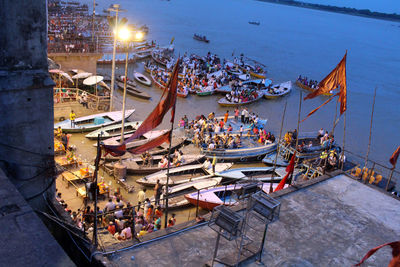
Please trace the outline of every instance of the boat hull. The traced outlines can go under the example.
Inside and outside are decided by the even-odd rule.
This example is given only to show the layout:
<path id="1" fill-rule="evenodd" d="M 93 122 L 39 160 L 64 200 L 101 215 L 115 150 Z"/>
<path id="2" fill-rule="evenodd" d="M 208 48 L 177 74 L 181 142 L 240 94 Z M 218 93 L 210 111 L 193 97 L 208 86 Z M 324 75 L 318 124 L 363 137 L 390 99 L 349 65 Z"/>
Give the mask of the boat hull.
<path id="1" fill-rule="evenodd" d="M 301 88 L 311 92 L 313 92 L 317 89 L 313 89 L 303 84 L 298 81 L 296 81 L 296 85 Z M 330 93 L 325 93 L 321 95 L 327 96 L 331 96 L 334 94 Z"/>

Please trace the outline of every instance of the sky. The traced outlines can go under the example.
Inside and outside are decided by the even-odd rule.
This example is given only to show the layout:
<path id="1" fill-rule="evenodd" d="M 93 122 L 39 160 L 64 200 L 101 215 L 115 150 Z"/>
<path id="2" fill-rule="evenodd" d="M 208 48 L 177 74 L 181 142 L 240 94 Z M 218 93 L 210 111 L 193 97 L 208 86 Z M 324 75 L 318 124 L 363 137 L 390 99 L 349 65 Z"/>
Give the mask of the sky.
<path id="1" fill-rule="evenodd" d="M 360 9 L 369 9 L 372 11 L 387 13 L 395 13 L 400 14 L 400 0 L 296 0 L 299 1 L 313 3 L 331 5 L 342 7 L 348 7 Z"/>

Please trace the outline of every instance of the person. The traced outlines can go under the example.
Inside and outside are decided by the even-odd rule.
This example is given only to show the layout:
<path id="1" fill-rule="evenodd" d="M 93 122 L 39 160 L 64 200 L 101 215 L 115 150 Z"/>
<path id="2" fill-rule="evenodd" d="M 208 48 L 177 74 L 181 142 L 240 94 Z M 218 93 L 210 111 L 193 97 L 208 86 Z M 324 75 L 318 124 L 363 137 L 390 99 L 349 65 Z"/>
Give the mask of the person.
<path id="1" fill-rule="evenodd" d="M 71 128 L 74 128 L 75 127 L 75 123 L 76 115 L 72 109 L 71 112 L 69 116 L 70 118 L 71 124 Z"/>
<path id="2" fill-rule="evenodd" d="M 66 134 L 64 133 L 62 133 L 61 142 L 63 144 L 65 152 L 66 150 L 67 152 L 68 146 L 68 138 Z"/>
<path id="3" fill-rule="evenodd" d="M 172 227 L 174 225 L 172 219 L 169 219 L 168 222 L 167 227 Z"/>
<path id="4" fill-rule="evenodd" d="M 245 123 L 249 124 L 248 123 L 250 122 L 249 117 L 250 119 L 250 115 L 247 108 L 245 108 Z"/>
<path id="5" fill-rule="evenodd" d="M 323 138 L 324 132 L 323 128 L 322 127 L 318 132 L 317 140 L 318 139 L 319 141 L 322 136 Z"/>
<path id="6" fill-rule="evenodd" d="M 83 91 L 81 101 L 84 108 L 85 106 L 88 110 L 88 101 L 87 94 L 88 93 L 84 92 Z"/>
<path id="7" fill-rule="evenodd" d="M 160 197 L 162 193 L 162 187 L 160 183 L 160 181 L 158 178 L 156 184 L 154 188 L 155 204 L 158 205 L 160 204 Z"/>
<path id="8" fill-rule="evenodd" d="M 210 160 L 207 158 L 203 164 L 203 168 L 206 169 L 206 170 L 211 168 L 212 167 L 211 164 Z"/>
<path id="9" fill-rule="evenodd" d="M 116 228 L 114 222 L 111 221 L 110 220 L 109 225 L 107 229 L 110 234 L 114 236 L 116 232 Z"/>
<path id="10" fill-rule="evenodd" d="M 141 155 L 141 156 L 142 162 L 143 160 L 142 166 L 151 166 L 152 157 L 148 150 L 146 152 Z"/>
<path id="11" fill-rule="evenodd" d="M 224 116 L 224 124 L 226 124 L 229 116 L 229 111 L 227 110 Z"/>
<path id="12" fill-rule="evenodd" d="M 238 107 L 236 107 L 234 111 L 234 117 L 236 121 L 238 121 L 239 111 Z"/>
<path id="13" fill-rule="evenodd" d="M 188 126 L 188 119 L 186 115 L 185 114 L 183 118 L 184 122 L 184 128 L 186 129 Z"/>
<path id="14" fill-rule="evenodd" d="M 160 206 L 158 206 L 155 211 L 155 217 L 157 218 L 161 218 L 163 214 L 163 213 Z"/>
<path id="15" fill-rule="evenodd" d="M 62 133 L 63 135 L 61 126 L 58 126 L 58 127 L 55 132 L 55 137 L 60 138 L 62 138 Z"/>
<path id="16" fill-rule="evenodd" d="M 147 189 L 146 188 L 142 188 L 138 193 L 138 206 L 140 210 L 142 207 L 142 202 L 143 204 L 146 198 L 146 194 L 145 193 Z"/>
<path id="17" fill-rule="evenodd" d="M 111 198 L 110 198 L 108 203 L 106 204 L 104 208 L 104 212 L 112 211 L 115 210 L 116 206 L 115 203 L 113 203 Z"/>
<path id="18" fill-rule="evenodd" d="M 243 109 L 241 113 L 241 122 L 244 123 L 245 123 L 245 109 Z"/>
<path id="19" fill-rule="evenodd" d="M 119 197 L 117 198 L 116 199 L 116 208 L 121 209 L 124 207 L 124 203 L 121 201 Z"/>
<path id="20" fill-rule="evenodd" d="M 131 228 L 125 221 L 124 225 L 124 229 L 120 232 L 122 233 L 118 236 L 118 240 L 127 240 L 132 238 L 132 233 Z"/>

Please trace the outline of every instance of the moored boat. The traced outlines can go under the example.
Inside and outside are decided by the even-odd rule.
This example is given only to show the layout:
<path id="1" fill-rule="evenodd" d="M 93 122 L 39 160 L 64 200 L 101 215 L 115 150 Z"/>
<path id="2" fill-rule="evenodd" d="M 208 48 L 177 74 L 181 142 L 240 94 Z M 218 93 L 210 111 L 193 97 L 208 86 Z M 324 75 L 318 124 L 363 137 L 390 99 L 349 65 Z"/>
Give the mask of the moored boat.
<path id="1" fill-rule="evenodd" d="M 72 126 L 71 124 L 71 120 L 67 120 L 54 124 L 54 130 L 61 126 L 62 132 L 83 132 L 92 131 L 97 129 L 103 126 L 107 126 L 121 122 L 123 118 L 122 111 L 112 111 L 114 112 L 109 112 L 97 114 L 76 118 Z M 135 109 L 125 110 L 125 119 L 129 118 L 133 114 Z"/>
<path id="2" fill-rule="evenodd" d="M 122 164 L 127 167 L 127 172 L 130 174 L 149 174 L 157 172 L 161 170 L 165 170 L 165 167 L 159 167 L 158 164 L 165 155 L 156 155 L 152 156 L 151 163 L 144 165 L 141 157 L 130 158 L 122 160 Z M 183 160 L 178 166 L 183 166 L 201 162 L 204 158 L 204 155 L 185 154 L 182 156 Z M 113 168 L 114 164 L 112 163 L 107 163 L 105 167 Z"/>
<path id="3" fill-rule="evenodd" d="M 248 23 L 250 24 L 259 26 L 260 24 L 260 22 L 258 21 L 249 21 Z"/>
<path id="4" fill-rule="evenodd" d="M 127 93 L 133 96 L 144 99 L 150 99 L 151 97 L 148 93 L 137 89 L 134 87 L 133 87 L 127 83 L 126 86 Z M 118 88 L 122 90 L 124 89 L 124 83 L 122 82 L 117 82 Z"/>
<path id="5" fill-rule="evenodd" d="M 147 86 L 151 86 L 151 80 L 144 75 L 138 72 L 134 72 L 134 76 L 135 80 Z"/>
<path id="6" fill-rule="evenodd" d="M 122 126 L 121 124 L 115 124 L 117 125 L 112 125 L 104 127 L 102 127 L 89 133 L 85 135 L 86 138 L 91 139 L 97 139 L 99 134 L 100 135 L 100 139 L 104 139 L 120 135 Z M 130 134 L 136 131 L 137 128 L 141 125 L 142 121 L 136 121 L 132 122 L 125 122 L 124 125 L 124 130 L 125 134 Z"/>
<path id="7" fill-rule="evenodd" d="M 240 194 L 242 193 L 242 189 L 245 184 L 231 184 L 233 185 L 222 186 L 218 186 L 213 188 L 201 190 L 199 192 L 195 192 L 185 195 L 185 198 L 192 204 L 200 207 L 206 210 L 211 210 L 217 206 L 222 205 L 231 206 L 238 205 L 239 201 Z M 270 189 L 270 183 L 259 183 L 258 187 L 266 193 L 268 193 Z M 273 183 L 272 186 L 273 190 L 277 187 L 278 183 Z M 287 187 L 287 185 L 284 186 Z"/>
<path id="8" fill-rule="evenodd" d="M 206 96 L 211 95 L 213 94 L 215 90 L 214 90 L 213 86 L 208 86 L 206 87 L 205 87 L 196 91 L 196 94 L 199 96 Z"/>
<path id="9" fill-rule="evenodd" d="M 169 168 L 169 185 L 174 185 L 181 184 L 192 181 L 204 179 L 204 176 L 213 174 L 212 168 L 207 168 L 202 164 L 197 164 L 193 165 L 189 165 L 180 167 Z M 167 170 L 163 170 L 144 177 L 135 181 L 138 183 L 147 186 L 154 186 L 159 179 L 161 185 L 165 185 L 167 181 Z M 215 166 L 215 172 L 220 172 L 229 168 L 234 164 L 231 163 L 217 163 Z"/>
<path id="10" fill-rule="evenodd" d="M 264 97 L 267 99 L 274 99 L 285 95 L 290 93 L 292 89 L 292 85 L 291 81 L 287 81 L 280 84 L 274 85 L 272 85 L 269 89 L 265 90 L 264 91 Z"/>
<path id="11" fill-rule="evenodd" d="M 243 168 L 239 168 L 226 170 L 221 172 L 217 173 L 218 176 L 224 178 L 224 180 L 232 180 L 236 181 L 239 180 L 243 181 L 264 182 L 280 182 L 284 177 L 287 173 L 285 168 L 281 167 L 277 168 L 269 167 L 247 167 Z M 295 168 L 294 175 L 296 176 L 299 171 Z"/>

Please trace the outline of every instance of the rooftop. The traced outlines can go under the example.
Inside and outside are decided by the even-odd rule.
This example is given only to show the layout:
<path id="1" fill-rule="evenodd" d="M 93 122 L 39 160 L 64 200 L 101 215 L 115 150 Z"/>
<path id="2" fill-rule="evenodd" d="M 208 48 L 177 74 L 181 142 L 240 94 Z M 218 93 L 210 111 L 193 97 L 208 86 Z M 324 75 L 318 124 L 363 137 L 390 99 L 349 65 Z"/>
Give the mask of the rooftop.
<path id="1" fill-rule="evenodd" d="M 263 256 L 264 265 L 273 266 L 350 266 L 356 263 L 372 248 L 384 243 L 397 240 L 400 233 L 400 202 L 388 195 L 368 185 L 363 184 L 343 174 L 330 178 L 317 178 L 307 182 L 297 189 L 288 188 L 272 195 L 281 202 L 280 220 L 269 225 Z M 156 241 L 137 246 L 133 248 L 111 254 L 102 261 L 108 265 L 126 265 L 143 266 L 147 265 L 160 266 L 202 266 L 212 259 L 217 234 L 206 225 L 201 225 L 196 228 Z M 225 256 L 232 258 L 237 256 L 236 247 L 239 240 L 229 242 L 221 238 L 218 254 L 219 259 Z M 367 261 L 374 266 L 387 266 L 391 258 L 391 248 L 384 248 L 375 254 Z M 257 225 L 254 229 L 247 231 L 254 243 L 260 240 L 264 229 L 262 225 Z M 257 266 L 254 258 L 243 263 L 247 266 Z"/>

